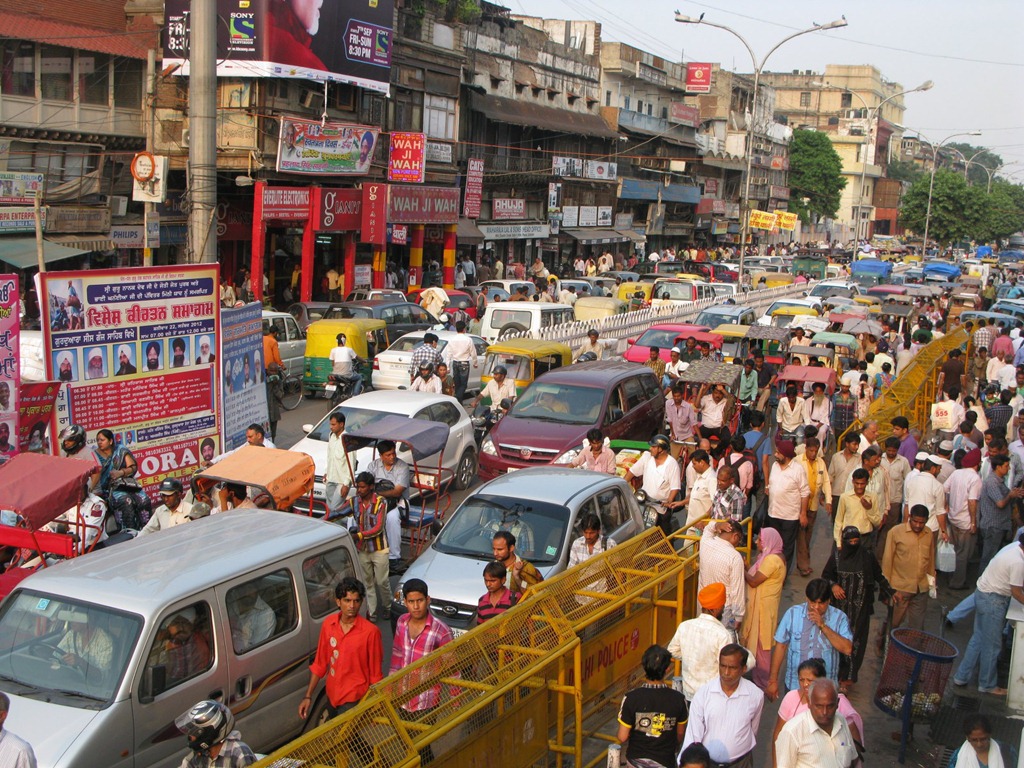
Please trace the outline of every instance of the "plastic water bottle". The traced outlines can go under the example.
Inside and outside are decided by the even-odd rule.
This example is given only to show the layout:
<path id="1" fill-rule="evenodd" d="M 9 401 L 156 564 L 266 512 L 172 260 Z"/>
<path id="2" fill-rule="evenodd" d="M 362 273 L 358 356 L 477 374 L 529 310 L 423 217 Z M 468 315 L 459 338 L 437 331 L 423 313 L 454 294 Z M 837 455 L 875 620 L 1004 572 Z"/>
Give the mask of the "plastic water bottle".
<path id="1" fill-rule="evenodd" d="M 617 744 L 609 745 L 606 764 L 607 768 L 620 768 L 621 752 L 621 745 Z"/>

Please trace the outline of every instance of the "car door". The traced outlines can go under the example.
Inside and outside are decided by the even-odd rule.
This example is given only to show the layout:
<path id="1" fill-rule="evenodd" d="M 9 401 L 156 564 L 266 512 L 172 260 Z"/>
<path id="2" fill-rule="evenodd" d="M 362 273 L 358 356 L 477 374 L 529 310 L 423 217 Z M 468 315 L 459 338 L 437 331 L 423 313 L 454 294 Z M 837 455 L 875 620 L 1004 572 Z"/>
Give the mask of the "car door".
<path id="1" fill-rule="evenodd" d="M 625 419 L 630 439 L 647 439 L 659 428 L 652 423 L 652 408 L 640 376 L 631 376 L 623 381 L 621 387 L 625 404 Z"/>
<path id="2" fill-rule="evenodd" d="M 286 334 L 279 334 L 279 345 L 281 357 L 289 374 L 301 375 L 303 371 L 306 341 L 304 336 L 294 318 L 290 316 L 282 319 Z"/>
<path id="3" fill-rule="evenodd" d="M 410 330 L 429 330 L 440 322 L 423 308 L 414 304 L 409 304 L 407 308 L 409 314 Z"/>
<path id="4" fill-rule="evenodd" d="M 628 425 L 625 418 L 626 411 L 625 400 L 621 385 L 617 385 L 611 388 L 605 406 L 601 426 L 605 436 L 612 440 L 621 439 L 628 439 Z"/>

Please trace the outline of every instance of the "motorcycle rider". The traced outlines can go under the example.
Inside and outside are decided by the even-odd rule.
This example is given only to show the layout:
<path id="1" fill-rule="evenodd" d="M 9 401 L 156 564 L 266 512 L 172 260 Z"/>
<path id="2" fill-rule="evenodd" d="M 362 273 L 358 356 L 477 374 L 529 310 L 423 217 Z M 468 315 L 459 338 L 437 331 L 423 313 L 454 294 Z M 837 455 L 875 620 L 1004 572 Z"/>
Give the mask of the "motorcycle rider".
<path id="1" fill-rule="evenodd" d="M 358 372 L 356 366 L 361 366 L 364 362 L 352 348 L 346 346 L 347 338 L 344 333 L 339 333 L 336 338 L 338 346 L 332 349 L 329 358 L 332 364 L 330 379 L 350 386 L 352 397 L 361 393 L 363 384 L 361 376 Z"/>
<path id="2" fill-rule="evenodd" d="M 514 402 L 516 398 L 515 380 L 507 380 L 507 369 L 501 365 L 496 365 L 492 371 L 492 378 L 472 402 L 472 408 L 476 407 L 485 396 L 490 398 L 490 408 L 492 415 L 500 409 L 502 400 L 507 399 Z"/>
<path id="3" fill-rule="evenodd" d="M 139 533 L 139 537 L 191 521 L 190 520 L 191 504 L 183 500 L 183 486 L 180 480 L 173 478 L 167 478 L 161 482 L 158 493 L 164 503 L 156 509 L 148 522 Z"/>
<path id="4" fill-rule="evenodd" d="M 62 431 L 59 438 L 65 457 L 73 457 L 94 463 L 98 469 L 90 476 L 89 486 L 90 491 L 96 487 L 99 479 L 99 460 L 93 448 L 86 444 L 87 435 L 85 430 L 81 425 L 71 424 Z"/>
<path id="5" fill-rule="evenodd" d="M 241 732 L 234 730 L 235 720 L 233 714 L 224 704 L 211 700 L 203 700 L 175 719 L 175 726 L 186 735 L 191 754 L 182 761 L 180 768 L 244 768 L 255 763 L 257 759 L 251 748 L 241 740 Z"/>
<path id="6" fill-rule="evenodd" d="M 429 363 L 424 363 L 419 366 L 419 375 L 412 383 L 410 387 L 410 391 L 419 391 L 440 394 L 442 389 L 441 380 L 434 374 L 433 365 Z"/>

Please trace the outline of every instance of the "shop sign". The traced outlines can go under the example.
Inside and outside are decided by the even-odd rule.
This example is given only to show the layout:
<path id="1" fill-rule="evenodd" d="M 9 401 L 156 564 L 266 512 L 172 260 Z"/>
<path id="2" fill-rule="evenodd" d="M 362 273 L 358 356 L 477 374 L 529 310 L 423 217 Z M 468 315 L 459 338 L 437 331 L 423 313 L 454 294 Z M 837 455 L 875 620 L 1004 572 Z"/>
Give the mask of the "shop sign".
<path id="1" fill-rule="evenodd" d="M 388 186 L 384 184 L 364 184 L 362 190 L 361 223 L 362 242 L 380 245 L 386 244 L 386 231 Z M 361 285 L 357 277 L 356 284 Z M 369 284 L 368 279 L 365 284 Z"/>
<path id="2" fill-rule="evenodd" d="M 451 164 L 453 161 L 453 145 L 434 141 L 428 141 L 426 145 L 426 158 L 428 162 Z"/>
<path id="3" fill-rule="evenodd" d="M 722 200 L 711 198 L 703 198 L 697 203 L 696 210 L 696 214 L 707 214 L 724 215 L 726 210 L 726 203 Z"/>
<path id="4" fill-rule="evenodd" d="M 717 197 L 719 189 L 719 180 L 716 178 L 708 178 L 704 180 L 704 195 L 712 197 Z"/>
<path id="5" fill-rule="evenodd" d="M 562 210 L 562 219 L 561 226 L 565 228 L 574 228 L 580 226 L 579 222 L 580 216 L 580 210 L 579 206 L 564 206 Z"/>
<path id="6" fill-rule="evenodd" d="M 354 287 L 368 287 L 371 285 L 372 271 L 372 265 L 356 265 L 354 271 Z"/>
<path id="7" fill-rule="evenodd" d="M 399 187 L 395 186 L 390 188 L 387 210 L 387 221 L 395 223 L 428 223 L 457 224 L 459 209 L 459 189 L 452 187 Z"/>
<path id="8" fill-rule="evenodd" d="M 368 172 L 374 156 L 378 139 L 378 131 L 373 128 L 342 123 L 311 121 L 282 117 L 277 157 L 277 171 L 297 174 L 336 175 L 363 175 Z"/>
<path id="9" fill-rule="evenodd" d="M 263 187 L 263 219 L 268 220 L 304 220 L 309 216 L 310 191 L 308 187 L 297 188 L 283 187 L 268 187 Z"/>
<path id="10" fill-rule="evenodd" d="M 388 240 L 389 243 L 399 245 L 408 245 L 408 226 L 403 224 L 387 224 Z"/>
<path id="11" fill-rule="evenodd" d="M 243 241 L 250 240 L 252 236 L 253 212 L 249 207 L 242 207 L 242 200 L 238 198 L 227 198 L 221 197 L 218 201 L 215 211 L 215 226 L 218 239 L 229 241 Z M 274 218 L 269 215 L 264 218 Z M 304 214 L 299 218 L 305 218 Z"/>
<path id="12" fill-rule="evenodd" d="M 786 156 L 772 156 L 770 162 L 770 167 L 775 170 L 789 170 L 789 158 Z"/>
<path id="13" fill-rule="evenodd" d="M 536 239 L 550 237 L 550 225 L 539 223 L 517 223 L 515 224 L 477 224 L 486 240 Z"/>
<path id="14" fill-rule="evenodd" d="M 672 122 L 693 127 L 698 127 L 700 120 L 700 112 L 699 107 L 687 105 L 677 102 L 672 102 L 670 106 L 669 118 Z"/>
<path id="15" fill-rule="evenodd" d="M 786 200 L 790 199 L 790 192 L 789 188 L 784 186 L 772 185 L 770 188 L 770 197 L 779 200 Z"/>
<path id="16" fill-rule="evenodd" d="M 359 229 L 360 225 L 363 193 L 358 189 L 342 189 L 320 188 L 316 192 L 314 206 L 316 211 L 316 231 L 349 231 Z"/>
<path id="17" fill-rule="evenodd" d="M 41 192 L 44 188 L 44 175 L 37 173 L 0 172 L 0 204 L 33 204 L 37 192 Z"/>
<path id="18" fill-rule="evenodd" d="M 703 63 L 691 62 L 687 64 L 687 69 L 685 89 L 687 93 L 709 93 L 711 89 L 712 69 L 712 63 Z"/>
<path id="19" fill-rule="evenodd" d="M 425 179 L 426 149 L 426 138 L 424 133 L 398 132 L 392 132 L 390 140 L 390 147 L 388 167 L 388 182 L 423 183 Z"/>
<path id="20" fill-rule="evenodd" d="M 559 177 L 566 177 L 583 178 L 584 164 L 582 159 L 578 158 L 553 156 L 552 175 Z"/>
<path id="21" fill-rule="evenodd" d="M 160 214 L 155 211 L 150 211 L 145 214 L 145 248 L 156 249 L 160 248 Z"/>
<path id="22" fill-rule="evenodd" d="M 111 228 L 110 233 L 110 238 L 118 249 L 141 249 L 146 247 L 145 227 L 140 225 L 132 225 L 128 226 L 116 226 Z"/>
<path id="23" fill-rule="evenodd" d="M 497 220 L 515 220 L 524 218 L 526 208 L 525 199 L 509 198 L 495 198 L 492 202 L 492 219 Z"/>
<path id="24" fill-rule="evenodd" d="M 794 231 L 797 223 L 798 217 L 796 213 L 792 213 L 776 210 L 775 214 L 777 218 L 777 225 L 779 229 L 789 231 Z"/>
<path id="25" fill-rule="evenodd" d="M 618 230 L 631 229 L 633 228 L 633 223 L 634 217 L 632 213 L 616 213 L 614 216 L 614 221 L 613 228 Z"/>
<path id="26" fill-rule="evenodd" d="M 740 207 L 738 202 L 726 202 L 725 214 L 727 218 L 734 219 L 738 219 L 740 214 Z"/>
<path id="27" fill-rule="evenodd" d="M 47 214 L 47 232 L 52 233 L 93 233 L 109 231 L 111 224 L 111 213 L 109 207 L 65 206 L 46 206 Z"/>
<path id="28" fill-rule="evenodd" d="M 597 225 L 601 227 L 610 227 L 612 224 L 612 206 L 599 206 L 597 213 Z"/>
<path id="29" fill-rule="evenodd" d="M 479 158 L 469 158 L 467 165 L 467 170 L 465 190 L 463 216 L 472 219 L 479 218 L 481 209 L 483 184 L 484 160 Z"/>
<path id="30" fill-rule="evenodd" d="M 34 231 L 35 225 L 34 207 L 5 207 L 0 209 L 0 233 L 23 232 L 29 232 Z M 40 212 L 44 231 L 46 228 L 46 208 L 42 207 Z"/>
<path id="31" fill-rule="evenodd" d="M 579 227 L 597 227 L 597 206 L 580 206 L 579 211 Z"/>
<path id="32" fill-rule="evenodd" d="M 774 213 L 757 210 L 752 210 L 749 214 L 749 226 L 752 228 L 767 230 L 771 230 L 775 228 L 777 223 L 776 215 Z"/>
<path id="33" fill-rule="evenodd" d="M 617 163 L 601 161 L 586 161 L 584 165 L 584 177 L 590 179 L 609 181 L 614 181 L 617 177 Z"/>
<path id="34" fill-rule="evenodd" d="M 711 229 L 712 234 L 716 236 L 726 234 L 728 230 L 728 222 L 716 220 L 712 222 Z"/>

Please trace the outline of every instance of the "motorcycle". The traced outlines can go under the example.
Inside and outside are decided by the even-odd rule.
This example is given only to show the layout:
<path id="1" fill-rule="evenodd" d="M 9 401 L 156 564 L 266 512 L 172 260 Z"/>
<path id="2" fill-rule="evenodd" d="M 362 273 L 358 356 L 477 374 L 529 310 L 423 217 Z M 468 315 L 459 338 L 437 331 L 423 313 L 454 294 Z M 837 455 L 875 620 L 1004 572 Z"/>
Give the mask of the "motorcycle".
<path id="1" fill-rule="evenodd" d="M 330 374 L 325 389 L 325 394 L 331 399 L 331 408 L 335 407 L 353 396 L 356 381 L 355 377 L 345 377 L 334 374 Z"/>
<path id="2" fill-rule="evenodd" d="M 471 417 L 476 445 L 479 449 L 484 439 L 498 422 L 508 411 L 512 406 L 511 399 L 505 398 L 499 404 L 499 408 L 495 410 L 484 404 L 477 405 Z"/>
<path id="3" fill-rule="evenodd" d="M 641 489 L 634 490 L 634 497 L 640 506 L 645 530 L 656 526 L 661 506 L 648 500 L 647 493 Z"/>
<path id="4" fill-rule="evenodd" d="M 118 531 L 131 530 L 136 531 L 141 530 L 149 520 L 153 512 L 152 503 L 148 496 L 138 484 L 120 479 L 115 481 L 108 492 L 96 492 L 104 500 L 116 523 Z"/>

